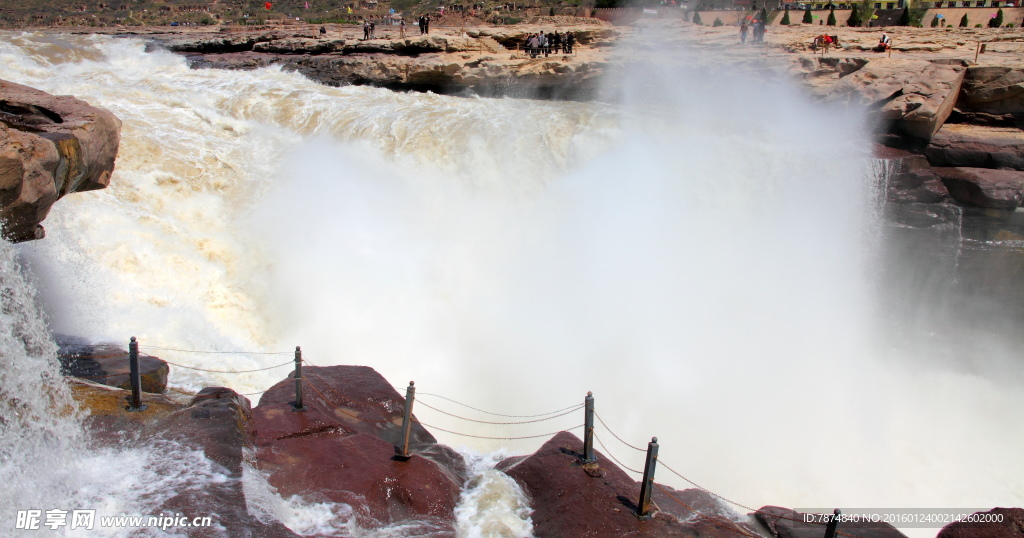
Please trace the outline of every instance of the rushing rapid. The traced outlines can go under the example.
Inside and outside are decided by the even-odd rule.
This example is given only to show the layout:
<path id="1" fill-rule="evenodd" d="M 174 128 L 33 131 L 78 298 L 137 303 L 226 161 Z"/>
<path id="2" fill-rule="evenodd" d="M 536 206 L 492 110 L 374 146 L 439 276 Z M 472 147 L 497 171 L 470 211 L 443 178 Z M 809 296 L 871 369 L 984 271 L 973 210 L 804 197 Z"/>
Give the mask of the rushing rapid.
<path id="1" fill-rule="evenodd" d="M 858 120 L 806 102 L 786 85 L 764 85 L 752 99 L 750 80 L 683 73 L 627 74 L 623 102 L 576 103 L 450 97 L 359 87 L 328 88 L 275 68 L 250 71 L 191 70 L 179 55 L 145 52 L 141 40 L 8 33 L 0 46 L 0 77 L 106 107 L 124 121 L 117 168 L 109 189 L 63 198 L 45 221 L 46 240 L 4 248 L 28 267 L 5 266 L 4 283 L 15 274 L 31 273 L 38 299 L 52 332 L 123 344 L 133 334 L 145 346 L 208 351 L 283 351 L 300 344 L 312 364 L 369 364 L 398 386 L 413 378 L 419 388 L 491 409 L 521 415 L 569 406 L 593 390 L 604 422 L 633 445 L 658 435 L 662 460 L 703 486 L 750 506 L 983 507 L 1023 503 L 1024 385 L 1018 362 L 1005 362 L 1020 351 L 990 334 L 983 357 L 931 362 L 928 342 L 893 346 L 880 298 L 892 293 L 876 277 L 884 260 L 874 174 Z M 458 509 L 461 535 L 530 535 L 529 510 L 515 485 L 491 469 L 494 449 L 530 452 L 540 441 L 485 441 L 437 432 L 441 441 L 468 449 L 475 470 Z M 322 533 L 345 527 L 345 508 L 278 499 L 251 471 L 246 493 L 297 532 Z M 246 394 L 265 389 L 286 375 L 287 368 L 237 376 L 173 370 L 171 384 L 184 390 L 220 383 Z M 39 350 L 9 354 L 16 342 L 4 342 L 3 388 L 9 387 L 25 361 L 42 362 L 52 378 L 55 349 L 39 320 L 32 333 Z M 182 364 L 247 370 L 280 362 L 277 355 L 153 353 Z M 471 427 L 419 409 L 423 421 L 464 433 L 505 438 L 544 432 L 523 427 Z M 2 431 L 46 431 L 59 414 L 40 403 L 36 417 Z M 597 429 L 608 450 L 632 467 L 642 467 L 641 456 Z M 94 476 L 95 499 L 122 502 L 109 479 Z M 32 495 L 50 495 L 46 485 L 12 475 L 9 482 Z M 546 426 L 552 431 L 579 425 L 583 417 L 567 416 Z M 9 459 L 29 461 L 30 445 L 13 445 Z M 90 456 L 103 468 L 131 452 Z M 658 479 L 681 489 L 689 484 L 667 474 Z"/>

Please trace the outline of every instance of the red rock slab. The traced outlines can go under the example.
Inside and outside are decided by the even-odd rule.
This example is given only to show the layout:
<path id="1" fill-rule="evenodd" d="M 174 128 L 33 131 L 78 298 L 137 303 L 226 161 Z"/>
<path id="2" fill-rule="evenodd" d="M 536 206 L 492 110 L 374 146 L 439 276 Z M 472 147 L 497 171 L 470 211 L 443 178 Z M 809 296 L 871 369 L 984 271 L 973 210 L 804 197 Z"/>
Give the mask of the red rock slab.
<path id="1" fill-rule="evenodd" d="M 976 522 L 958 522 L 949 524 L 942 528 L 936 538 L 1024 538 L 1024 508 L 995 508 L 987 512 L 978 512 L 973 515 L 980 516 Z"/>
<path id="2" fill-rule="evenodd" d="M 435 438 L 417 422 L 413 425 L 410 446 L 413 457 L 405 462 L 396 458 L 396 445 L 400 444 L 404 398 L 378 373 L 369 367 L 357 366 L 310 367 L 303 367 L 305 411 L 295 411 L 295 383 L 293 378 L 281 381 L 266 392 L 253 412 L 255 426 L 258 465 L 268 476 L 269 481 L 282 496 L 299 495 L 311 502 L 331 501 L 350 505 L 360 527 L 371 528 L 397 524 L 419 526 L 429 529 L 432 536 L 454 534 L 454 511 L 465 476 L 465 465 L 461 457 L 450 448 L 436 444 Z"/>
<path id="3" fill-rule="evenodd" d="M 981 168 L 957 167 L 933 167 L 932 171 L 939 176 L 951 195 L 960 205 L 993 209 L 1012 210 L 1018 207 L 1024 199 L 1024 172 L 1012 170 L 997 170 Z"/>
<path id="4" fill-rule="evenodd" d="M 672 536 L 692 536 L 731 537 L 756 535 L 752 529 L 744 528 L 723 517 L 709 513 L 704 517 L 668 498 L 663 490 L 655 488 L 650 519 L 642 520 L 635 516 L 640 485 L 602 454 L 597 451 L 598 468 L 586 467 L 579 460 L 583 442 L 570 432 L 560 432 L 530 456 L 510 458 L 498 464 L 497 468 L 516 480 L 530 498 L 535 535 L 539 537 Z M 665 488 L 674 497 L 698 511 L 711 510 L 703 493 L 681 492 Z"/>

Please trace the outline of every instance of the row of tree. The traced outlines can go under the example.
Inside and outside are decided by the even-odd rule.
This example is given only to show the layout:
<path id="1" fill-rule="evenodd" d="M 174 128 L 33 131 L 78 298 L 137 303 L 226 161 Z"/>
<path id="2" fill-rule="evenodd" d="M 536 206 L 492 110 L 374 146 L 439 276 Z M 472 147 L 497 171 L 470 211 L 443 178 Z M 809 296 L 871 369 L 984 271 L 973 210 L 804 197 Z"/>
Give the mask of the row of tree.
<path id="1" fill-rule="evenodd" d="M 859 27 L 864 25 L 865 19 L 870 19 L 874 10 L 866 5 L 860 6 L 853 4 L 850 16 L 845 24 L 850 27 Z M 988 26 L 992 28 L 998 28 L 1002 26 L 1004 21 L 1003 11 L 1000 7 L 995 17 L 990 18 Z M 900 26 L 910 26 L 912 21 L 909 8 L 903 8 L 898 24 Z M 813 24 L 814 17 L 810 5 L 803 12 L 802 24 Z M 830 9 L 825 25 L 836 26 L 837 22 L 834 5 Z M 786 7 L 781 21 L 782 25 L 791 25 L 790 9 Z M 766 9 L 762 8 L 753 18 L 768 21 Z M 930 23 L 933 28 L 941 25 L 942 17 L 937 14 Z M 969 23 L 967 14 L 964 14 L 960 22 L 959 27 L 968 27 Z M 694 12 L 692 23 L 702 25 L 699 12 Z M 716 18 L 713 26 L 722 26 L 721 20 Z"/>

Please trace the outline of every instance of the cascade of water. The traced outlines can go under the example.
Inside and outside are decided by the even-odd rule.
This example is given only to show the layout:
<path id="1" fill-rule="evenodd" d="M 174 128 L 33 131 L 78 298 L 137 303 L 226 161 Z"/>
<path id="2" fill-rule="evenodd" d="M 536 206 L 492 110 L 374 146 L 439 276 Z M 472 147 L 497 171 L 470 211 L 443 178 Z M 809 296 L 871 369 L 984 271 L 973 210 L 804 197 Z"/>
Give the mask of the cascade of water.
<path id="1" fill-rule="evenodd" d="M 138 41 L 88 38 L 62 46 L 23 36 L 0 44 L 2 76 L 109 107 L 125 121 L 124 142 L 112 188 L 63 199 L 47 221 L 48 240 L 19 247 L 39 277 L 45 307 L 61 332 L 122 341 L 129 333 L 173 348 L 279 350 L 301 344 L 315 364 L 362 363 L 464 401 L 512 412 L 561 408 L 593 389 L 605 419 L 631 440 L 660 436 L 664 460 L 697 470 L 696 481 L 749 503 L 824 505 L 993 504 L 1024 497 L 1019 453 L 1024 427 L 1012 412 L 1023 403 L 1012 377 L 986 372 L 973 376 L 882 350 L 872 322 L 878 297 L 898 293 L 868 280 L 875 257 L 871 235 L 890 171 L 883 166 L 868 190 L 869 164 L 856 143 L 856 127 L 836 127 L 834 119 L 779 88 L 764 88 L 765 107 L 747 107 L 749 80 L 714 84 L 695 74 L 629 74 L 636 106 L 447 98 L 362 88 L 325 88 L 277 70 L 234 72 L 189 70 L 181 59 L 165 54 L 142 55 Z M 191 377 L 175 371 L 172 382 L 191 388 L 213 382 L 251 393 L 279 380 L 277 371 L 243 377 Z M 268 366 L 273 358 L 218 354 L 223 370 Z M 825 152 L 816 145 L 822 133 L 850 133 L 852 140 L 832 140 Z M 831 424 L 842 424 L 844 443 L 821 433 Z M 177 362 L 200 365 L 205 357 L 166 355 Z M 947 433 L 951 416 L 958 428 L 954 440 Z"/>

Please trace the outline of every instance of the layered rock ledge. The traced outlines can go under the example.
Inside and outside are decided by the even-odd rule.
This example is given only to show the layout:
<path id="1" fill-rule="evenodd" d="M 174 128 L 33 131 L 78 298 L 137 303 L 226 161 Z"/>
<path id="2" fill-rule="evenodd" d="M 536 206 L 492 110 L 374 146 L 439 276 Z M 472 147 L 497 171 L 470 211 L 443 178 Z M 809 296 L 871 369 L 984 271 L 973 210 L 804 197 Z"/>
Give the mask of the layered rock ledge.
<path id="1" fill-rule="evenodd" d="M 16 242 L 42 238 L 46 234 L 41 224 L 55 201 L 70 193 L 104 188 L 109 184 L 120 140 L 120 121 L 112 113 L 69 96 L 54 96 L 38 90 L 10 82 L 0 80 L 0 221 L 4 238 Z"/>

